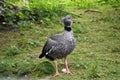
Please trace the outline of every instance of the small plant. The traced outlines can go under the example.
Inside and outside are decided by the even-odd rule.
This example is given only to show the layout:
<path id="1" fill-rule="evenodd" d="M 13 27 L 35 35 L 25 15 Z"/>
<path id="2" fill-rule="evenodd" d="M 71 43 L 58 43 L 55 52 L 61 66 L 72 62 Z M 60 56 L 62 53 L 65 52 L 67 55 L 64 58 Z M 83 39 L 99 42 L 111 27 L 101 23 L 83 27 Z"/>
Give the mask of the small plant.
<path id="1" fill-rule="evenodd" d="M 80 9 L 80 8 L 84 9 L 88 8 L 86 9 L 91 8 L 96 8 L 98 6 L 97 1 L 98 0 L 74 0 L 73 2 L 75 6 L 76 4 L 76 7 Z"/>
<path id="2" fill-rule="evenodd" d="M 89 64 L 85 62 L 83 63 L 81 63 L 80 66 L 82 69 L 87 69 Z"/>
<path id="3" fill-rule="evenodd" d="M 116 52 L 120 54 L 120 45 L 118 46 L 111 46 L 111 50 L 112 52 Z"/>
<path id="4" fill-rule="evenodd" d="M 17 72 L 18 75 L 21 76 L 31 73 L 34 69 L 35 65 L 34 64 L 30 59 L 30 61 L 26 60 L 21 63 L 18 63 L 17 66 L 18 69 Z"/>
<path id="5" fill-rule="evenodd" d="M 53 74 L 54 72 L 54 68 L 52 64 L 50 62 L 46 61 L 44 62 L 43 62 L 39 64 L 36 66 L 36 70 L 40 70 L 42 73 L 47 74 Z"/>
<path id="6" fill-rule="evenodd" d="M 20 7 L 16 5 L 9 2 L 10 1 L 7 1 L 3 2 L 5 1 L 0 1 L 0 6 L 1 4 L 0 9 L 0 19 L 1 17 L 0 21 L 0 25 L 2 25 L 2 27 L 0 27 L 1 28 L 5 29 L 3 28 L 8 27 L 6 28 L 10 27 L 14 27 L 14 25 L 18 23 L 20 21 L 26 20 L 33 21 L 34 21 L 34 17 L 32 13 L 32 11 L 25 7 Z"/>
<path id="7" fill-rule="evenodd" d="M 32 22 L 28 21 L 20 21 L 19 23 L 18 21 L 17 27 L 20 31 L 32 29 L 34 25 Z"/>
<path id="8" fill-rule="evenodd" d="M 104 16 L 104 18 L 100 19 L 106 22 L 108 22 L 113 23 L 114 19 L 110 16 Z"/>
<path id="9" fill-rule="evenodd" d="M 9 63 L 9 60 L 1 60 L 0 63 L 0 73 L 2 73 L 4 75 L 12 75 L 14 71 L 13 64 L 14 63 Z"/>
<path id="10" fill-rule="evenodd" d="M 102 5 L 106 5 L 104 4 L 110 5 L 114 8 L 119 8 L 120 4 L 119 5 L 120 1 L 118 0 L 110 0 L 112 1 L 108 0 L 98 0 L 97 2 L 101 4 Z"/>
<path id="11" fill-rule="evenodd" d="M 91 70 L 90 73 L 89 77 L 92 78 L 99 78 L 100 76 L 98 73 L 98 64 L 95 64 Z"/>
<path id="12" fill-rule="evenodd" d="M 74 28 L 74 32 L 77 33 L 83 33 L 81 34 L 87 33 L 87 30 L 84 25 L 76 22 L 73 26 Z"/>
<path id="13" fill-rule="evenodd" d="M 21 53 L 21 50 L 16 46 L 10 46 L 12 47 L 8 48 L 7 53 L 8 56 L 13 56 Z"/>
<path id="14" fill-rule="evenodd" d="M 18 46 L 22 49 L 30 50 L 32 48 L 40 46 L 39 45 L 39 41 L 29 39 L 25 38 L 21 38 L 17 43 L 17 47 Z"/>

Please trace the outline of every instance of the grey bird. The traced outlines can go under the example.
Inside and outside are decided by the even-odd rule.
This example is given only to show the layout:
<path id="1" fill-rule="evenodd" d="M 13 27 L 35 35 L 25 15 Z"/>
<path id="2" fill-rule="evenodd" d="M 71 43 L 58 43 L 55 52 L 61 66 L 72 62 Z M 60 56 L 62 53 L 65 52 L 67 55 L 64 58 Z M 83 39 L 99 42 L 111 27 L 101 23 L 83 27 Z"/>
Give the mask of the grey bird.
<path id="1" fill-rule="evenodd" d="M 42 52 L 39 57 L 40 58 L 44 57 L 44 56 L 48 59 L 52 61 L 54 61 L 56 71 L 53 77 L 59 76 L 58 68 L 58 64 L 56 59 L 60 59 L 64 58 L 64 62 L 66 69 L 66 74 L 72 74 L 69 69 L 68 67 L 67 56 L 68 55 L 72 52 L 75 47 L 76 43 L 76 39 L 74 37 L 73 32 L 71 26 L 71 25 L 73 22 L 72 17 L 69 15 L 65 16 L 63 19 L 62 17 L 62 21 L 64 24 L 64 31 L 62 33 L 58 34 L 55 35 L 50 37 L 46 42 L 43 48 Z"/>

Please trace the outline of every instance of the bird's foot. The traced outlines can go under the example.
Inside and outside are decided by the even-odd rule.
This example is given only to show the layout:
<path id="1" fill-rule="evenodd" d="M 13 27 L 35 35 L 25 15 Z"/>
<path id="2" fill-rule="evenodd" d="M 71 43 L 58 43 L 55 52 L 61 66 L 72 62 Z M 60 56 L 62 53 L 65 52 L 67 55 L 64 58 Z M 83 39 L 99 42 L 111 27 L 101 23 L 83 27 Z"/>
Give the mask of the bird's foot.
<path id="1" fill-rule="evenodd" d="M 74 74 L 69 71 L 66 71 L 66 75 L 67 74 L 73 75 Z"/>
<path id="2" fill-rule="evenodd" d="M 59 73 L 56 73 L 52 76 L 55 77 L 56 77 L 60 75 Z"/>

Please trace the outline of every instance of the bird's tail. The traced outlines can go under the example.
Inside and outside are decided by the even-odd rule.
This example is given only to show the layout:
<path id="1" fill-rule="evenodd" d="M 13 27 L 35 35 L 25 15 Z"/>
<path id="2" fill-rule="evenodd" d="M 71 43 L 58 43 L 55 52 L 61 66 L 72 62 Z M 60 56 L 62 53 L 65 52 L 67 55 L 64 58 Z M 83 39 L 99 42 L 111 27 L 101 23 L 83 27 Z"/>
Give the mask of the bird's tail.
<path id="1" fill-rule="evenodd" d="M 44 54 L 42 52 L 39 57 L 40 58 L 44 57 Z"/>

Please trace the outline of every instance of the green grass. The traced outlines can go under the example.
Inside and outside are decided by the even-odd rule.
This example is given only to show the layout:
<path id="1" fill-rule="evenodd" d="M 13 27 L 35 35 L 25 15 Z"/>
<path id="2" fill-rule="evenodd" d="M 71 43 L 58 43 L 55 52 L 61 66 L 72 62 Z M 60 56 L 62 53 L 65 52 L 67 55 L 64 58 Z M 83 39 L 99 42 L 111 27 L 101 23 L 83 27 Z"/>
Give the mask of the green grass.
<path id="1" fill-rule="evenodd" d="M 75 22 L 72 27 L 75 33 L 74 33 L 77 40 L 77 44 L 75 50 L 68 56 L 68 60 L 70 69 L 73 73 L 73 76 L 67 75 L 61 72 L 61 69 L 64 68 L 64 64 L 63 64 L 62 60 L 59 60 L 59 70 L 61 75 L 58 77 L 54 78 L 50 78 L 50 80 L 119 80 L 120 78 L 120 68 L 119 70 L 120 64 L 120 34 L 120 26 L 119 21 L 120 21 L 119 17 L 120 13 L 119 10 L 114 9 L 110 8 L 112 9 L 99 9 L 100 12 L 102 12 L 102 13 L 89 11 L 85 13 L 85 10 L 78 10 L 80 9 L 70 11 L 74 14 L 79 16 L 73 16 Z M 21 78 L 26 79 L 25 75 L 34 80 L 38 80 L 38 79 L 53 75 L 54 71 L 53 63 L 44 58 L 43 59 L 39 59 L 38 57 L 47 38 L 52 35 L 62 32 L 63 28 L 63 25 L 59 23 L 55 22 L 50 24 L 44 24 L 40 25 L 27 22 L 29 28 L 23 28 L 27 25 L 22 24 L 25 22 L 21 22 L 20 24 L 19 22 L 19 26 L 23 26 L 18 30 L 20 31 L 1 31 L 0 34 L 0 42 L 1 46 L 0 47 L 0 73 L 2 78 L 0 79 L 5 80 L 6 80 L 10 78 L 16 79 L 20 77 Z M 12 54 L 15 56 L 10 56 L 9 57 L 8 52 Z M 10 46 L 15 46 L 13 47 Z M 20 54 L 19 52 L 20 49 Z"/>

